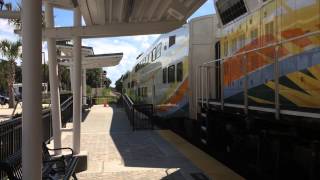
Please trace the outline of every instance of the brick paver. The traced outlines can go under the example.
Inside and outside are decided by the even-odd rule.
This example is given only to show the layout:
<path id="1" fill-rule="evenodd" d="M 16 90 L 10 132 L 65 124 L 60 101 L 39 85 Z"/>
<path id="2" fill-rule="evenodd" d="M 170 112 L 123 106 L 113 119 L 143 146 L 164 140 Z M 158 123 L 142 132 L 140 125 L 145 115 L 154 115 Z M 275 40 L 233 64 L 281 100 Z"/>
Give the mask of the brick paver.
<path id="1" fill-rule="evenodd" d="M 87 151 L 89 160 L 88 165 L 88 170 L 77 174 L 79 179 L 88 180 L 102 180 L 107 179 L 124 180 L 131 179 L 129 180 L 141 179 L 145 180 L 152 179 L 176 180 L 191 179 L 190 173 L 201 172 L 195 166 L 173 147 L 163 139 L 154 131 L 137 131 L 133 132 L 130 127 L 127 118 L 123 109 L 114 107 L 94 106 L 82 124 L 81 129 L 81 151 Z M 71 146 L 72 135 L 64 132 L 63 144 L 66 146 Z"/>

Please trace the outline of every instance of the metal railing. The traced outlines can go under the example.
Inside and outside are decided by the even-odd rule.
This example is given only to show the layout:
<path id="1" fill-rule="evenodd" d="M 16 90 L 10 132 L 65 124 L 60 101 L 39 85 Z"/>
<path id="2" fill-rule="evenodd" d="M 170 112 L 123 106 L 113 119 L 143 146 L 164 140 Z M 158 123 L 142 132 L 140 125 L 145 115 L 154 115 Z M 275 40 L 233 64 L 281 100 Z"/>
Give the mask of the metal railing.
<path id="1" fill-rule="evenodd" d="M 70 97 L 61 104 L 61 123 L 62 127 L 65 127 L 67 123 L 71 121 L 73 113 L 73 98 L 72 96 Z"/>
<path id="2" fill-rule="evenodd" d="M 154 124 L 153 120 L 154 116 L 154 109 L 152 104 L 134 104 L 134 102 L 126 95 L 122 95 L 123 103 L 124 107 L 133 130 L 152 129 L 154 128 Z"/>
<path id="3" fill-rule="evenodd" d="M 219 90 L 220 94 L 220 98 L 218 99 L 220 106 L 221 110 L 223 110 L 225 105 L 224 98 L 224 62 L 229 59 L 240 57 L 245 65 L 243 69 L 244 75 L 244 82 L 243 86 L 244 90 L 244 101 L 243 105 L 244 109 L 244 113 L 247 114 L 249 109 L 253 107 L 248 106 L 248 70 L 246 66 L 248 63 L 247 55 L 251 53 L 261 53 L 258 51 L 265 50 L 271 47 L 274 52 L 274 59 L 272 63 L 274 64 L 274 69 L 275 95 L 274 104 L 275 104 L 274 108 L 275 118 L 278 119 L 280 118 L 280 114 L 286 114 L 287 110 L 280 110 L 280 105 L 279 90 L 280 92 L 279 83 L 280 74 L 279 55 L 279 51 L 280 47 L 287 43 L 299 40 L 304 38 L 318 36 L 320 35 L 320 31 L 310 32 L 302 35 L 272 43 L 269 44 L 262 47 L 256 48 L 238 53 L 233 55 L 218 59 L 208 61 L 198 66 L 196 74 L 196 78 L 200 80 L 199 82 L 200 84 L 198 89 L 197 87 L 196 95 L 198 102 L 200 98 L 201 106 L 208 105 L 210 97 L 209 98 L 208 80 L 210 80 L 210 77 L 208 77 L 208 72 L 213 66 L 220 71 L 219 77 L 220 81 L 220 88 Z M 216 62 L 220 64 L 220 68 L 215 66 Z"/>
<path id="4" fill-rule="evenodd" d="M 13 119 L 1 122 L 0 123 L 0 161 L 4 160 L 10 155 L 21 149 L 22 143 L 22 117 L 18 117 Z M 52 137 L 52 118 L 50 109 L 47 109 L 42 111 L 42 117 L 43 141 L 49 141 Z M 71 97 L 61 104 L 61 110 L 62 124 L 66 123 L 72 116 L 72 97 Z M 0 179 L 4 179 L 6 175 L 1 171 L 0 172 Z"/>

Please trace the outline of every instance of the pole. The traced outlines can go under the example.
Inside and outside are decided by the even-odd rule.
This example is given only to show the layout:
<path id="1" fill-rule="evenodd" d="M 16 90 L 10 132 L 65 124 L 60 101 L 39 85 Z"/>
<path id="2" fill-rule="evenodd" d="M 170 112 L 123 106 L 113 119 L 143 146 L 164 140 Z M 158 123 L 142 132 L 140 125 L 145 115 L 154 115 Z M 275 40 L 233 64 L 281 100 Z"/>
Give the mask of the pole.
<path id="1" fill-rule="evenodd" d="M 275 78 L 274 76 L 275 82 L 275 117 L 278 121 L 280 118 L 280 106 L 279 89 L 279 72 L 280 74 L 279 65 L 278 54 L 279 46 L 276 46 L 275 49 L 275 59 L 274 66 Z"/>
<path id="2" fill-rule="evenodd" d="M 43 58 L 43 81 L 41 82 L 45 83 L 45 52 L 42 52 Z"/>
<path id="3" fill-rule="evenodd" d="M 221 99 L 221 109 L 223 112 L 224 108 L 224 59 L 222 59 L 220 63 L 220 76 L 221 80 L 219 81 L 221 81 L 220 86 L 221 90 L 220 91 L 221 97 L 220 101 Z"/>
<path id="4" fill-rule="evenodd" d="M 75 36 L 76 37 L 73 37 L 73 62 L 74 66 L 73 69 L 73 78 L 74 82 L 73 87 L 73 147 L 75 154 L 79 154 L 80 152 L 80 135 L 81 129 L 80 131 L 81 125 L 81 89 L 82 91 L 81 82 L 81 39 L 79 36 Z M 74 26 L 76 27 L 80 27 L 81 25 L 81 16 L 79 7 L 78 7 L 74 9 Z"/>
<path id="5" fill-rule="evenodd" d="M 23 101 L 22 108 L 23 106 L 22 123 L 22 169 L 23 179 L 41 180 L 42 156 L 41 144 L 43 140 L 42 135 L 43 128 L 42 127 L 42 121 L 41 117 L 42 113 L 41 100 L 41 57 L 42 47 L 41 10 L 42 0 L 22 0 L 22 7 L 23 10 L 22 15 L 22 41 L 23 57 L 22 74 L 23 90 L 22 95 Z"/>
<path id="6" fill-rule="evenodd" d="M 56 46 L 56 39 L 52 38 L 48 38 L 47 41 L 48 48 L 49 66 L 49 75 L 50 91 L 51 105 L 52 121 L 52 125 L 54 144 L 54 148 L 61 148 L 61 118 L 60 97 L 58 75 L 57 51 Z M 53 7 L 51 3 L 45 2 L 45 14 L 46 24 L 47 28 L 54 28 Z M 55 151 L 56 154 L 61 154 L 61 151 Z"/>
<path id="7" fill-rule="evenodd" d="M 86 87 L 86 70 L 84 67 L 82 73 L 83 73 L 82 78 L 83 78 L 82 81 L 83 79 L 82 86 L 83 86 L 82 90 L 83 98 L 83 102 L 81 103 L 86 104 L 87 104 L 87 100 Z"/>
<path id="8" fill-rule="evenodd" d="M 247 65 L 248 65 L 247 61 L 248 63 L 247 59 L 247 55 L 244 55 L 243 60 L 244 68 L 243 66 L 245 76 L 244 79 L 244 107 L 245 105 L 244 112 L 247 116 L 248 114 L 248 74 Z"/>

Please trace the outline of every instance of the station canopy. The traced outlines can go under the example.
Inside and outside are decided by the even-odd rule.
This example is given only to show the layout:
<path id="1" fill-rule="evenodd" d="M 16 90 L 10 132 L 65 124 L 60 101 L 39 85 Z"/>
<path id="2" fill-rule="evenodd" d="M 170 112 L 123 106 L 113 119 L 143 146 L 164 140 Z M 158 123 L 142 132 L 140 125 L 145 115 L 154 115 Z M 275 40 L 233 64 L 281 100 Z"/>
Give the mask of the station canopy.
<path id="1" fill-rule="evenodd" d="M 85 38 L 96 37 L 124 36 L 150 34 L 158 34 L 165 33 L 177 28 L 186 23 L 187 18 L 191 16 L 206 0 L 45 0 L 57 7 L 67 9 L 72 9 L 79 6 L 82 15 L 86 25 L 82 27 L 63 27 L 47 28 L 44 33 L 45 37 L 51 37 L 59 39 L 65 39 L 74 36 L 80 36 Z"/>
<path id="2" fill-rule="evenodd" d="M 94 54 L 93 48 L 92 47 L 82 46 L 82 61 L 81 61 L 83 70 L 84 69 L 88 69 L 101 68 L 106 67 L 115 66 L 119 64 L 123 56 L 123 53 L 119 53 L 99 54 Z M 65 66 L 70 66 L 73 64 L 72 59 L 73 61 L 72 55 L 73 45 L 67 44 L 65 44 L 57 42 L 57 48 L 59 55 L 57 56 L 59 64 Z"/>

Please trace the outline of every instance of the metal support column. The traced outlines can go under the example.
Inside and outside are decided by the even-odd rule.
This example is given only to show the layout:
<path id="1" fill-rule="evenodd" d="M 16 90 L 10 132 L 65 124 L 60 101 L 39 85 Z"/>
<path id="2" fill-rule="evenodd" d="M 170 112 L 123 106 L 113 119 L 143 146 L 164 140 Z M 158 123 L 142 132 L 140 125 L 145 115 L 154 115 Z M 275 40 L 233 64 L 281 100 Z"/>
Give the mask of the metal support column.
<path id="1" fill-rule="evenodd" d="M 200 84 L 201 90 L 201 103 L 202 107 L 200 108 L 203 108 L 204 102 L 204 97 L 203 99 L 204 95 L 204 89 L 203 85 L 204 87 L 203 83 L 204 79 L 202 70 L 203 68 L 204 67 L 200 66 L 200 71 L 201 85 Z"/>
<path id="2" fill-rule="evenodd" d="M 275 84 L 275 117 L 277 120 L 280 119 L 280 107 L 279 90 L 279 76 L 280 72 L 279 67 L 279 61 L 278 56 L 279 46 L 276 46 L 275 49 L 275 55 L 274 70 L 275 78 L 274 76 Z"/>
<path id="3" fill-rule="evenodd" d="M 247 67 L 248 63 L 246 62 L 248 62 L 247 59 L 247 55 L 244 55 L 243 58 L 243 63 L 244 67 L 243 65 L 244 69 L 243 67 L 245 77 L 244 80 L 244 108 L 245 106 L 244 111 L 244 112 L 247 116 L 248 112 L 248 72 Z"/>
<path id="4" fill-rule="evenodd" d="M 40 180 L 42 172 L 42 153 L 41 144 L 43 140 L 42 131 L 43 131 L 42 122 L 42 113 L 41 96 L 42 98 L 41 89 L 41 66 L 42 44 L 42 30 L 41 26 L 42 18 L 41 14 L 42 12 L 42 0 L 23 0 L 22 3 L 22 43 L 23 56 L 22 75 L 23 90 L 22 95 L 23 101 L 22 108 L 23 106 L 22 121 L 22 169 L 23 179 L 30 180 Z"/>
<path id="5" fill-rule="evenodd" d="M 52 124 L 53 134 L 54 144 L 54 148 L 61 148 L 61 119 L 60 98 L 58 74 L 57 52 L 56 45 L 56 39 L 52 38 L 48 38 L 47 40 L 48 50 L 49 72 L 50 89 L 51 99 Z M 46 27 L 49 28 L 54 28 L 53 8 L 51 4 L 47 2 L 45 2 L 45 11 Z M 61 152 L 62 151 L 57 151 L 54 153 L 60 154 Z"/>
<path id="6" fill-rule="evenodd" d="M 73 37 L 73 65 L 74 63 L 73 70 L 73 76 L 72 78 L 74 82 L 73 87 L 73 147 L 75 154 L 79 154 L 80 152 L 80 146 L 81 118 L 82 120 L 81 113 L 82 113 L 81 108 L 81 89 L 82 91 L 81 82 L 81 51 L 81 38 L 79 37 Z M 74 9 L 74 26 L 76 27 L 80 27 L 81 25 L 81 16 L 79 7 L 78 7 Z"/>
<path id="7" fill-rule="evenodd" d="M 221 81 L 220 79 L 221 83 L 220 85 L 221 91 L 221 100 L 220 98 L 221 102 L 221 110 L 224 110 L 224 66 L 223 62 L 224 60 L 223 58 L 220 63 L 220 75 Z"/>
<path id="8" fill-rule="evenodd" d="M 195 95 L 195 97 L 196 101 L 195 99 L 196 105 L 196 118 L 198 115 L 199 101 L 199 89 L 198 89 L 199 87 L 197 83 L 198 82 L 199 70 L 199 66 L 197 66 L 196 70 L 196 74 L 195 78 L 196 76 L 194 84 L 196 86 L 195 91 L 196 89 Z"/>
<path id="9" fill-rule="evenodd" d="M 209 82 L 210 84 L 209 77 L 210 77 L 209 74 L 209 66 L 207 66 L 206 69 L 206 105 L 208 109 L 209 105 Z"/>

